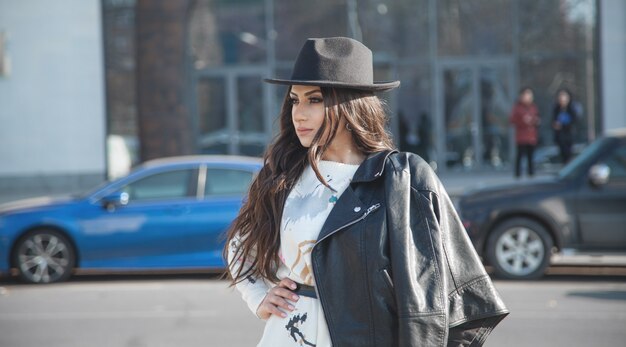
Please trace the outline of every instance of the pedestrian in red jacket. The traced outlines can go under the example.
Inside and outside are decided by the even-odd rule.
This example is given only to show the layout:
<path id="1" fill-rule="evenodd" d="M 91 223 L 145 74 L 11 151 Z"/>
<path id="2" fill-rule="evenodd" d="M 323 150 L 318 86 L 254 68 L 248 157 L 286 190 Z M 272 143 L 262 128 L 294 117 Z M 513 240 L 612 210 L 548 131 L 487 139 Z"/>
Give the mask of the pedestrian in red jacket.
<path id="1" fill-rule="evenodd" d="M 540 119 L 537 108 L 533 101 L 533 90 L 529 87 L 523 87 L 520 91 L 517 101 L 512 110 L 510 118 L 510 123 L 514 125 L 517 148 L 515 167 L 515 177 L 519 178 L 521 174 L 521 162 L 524 155 L 527 159 L 528 177 L 534 176 L 533 158 L 533 153 L 538 141 L 538 132 L 537 128 L 540 123 Z"/>

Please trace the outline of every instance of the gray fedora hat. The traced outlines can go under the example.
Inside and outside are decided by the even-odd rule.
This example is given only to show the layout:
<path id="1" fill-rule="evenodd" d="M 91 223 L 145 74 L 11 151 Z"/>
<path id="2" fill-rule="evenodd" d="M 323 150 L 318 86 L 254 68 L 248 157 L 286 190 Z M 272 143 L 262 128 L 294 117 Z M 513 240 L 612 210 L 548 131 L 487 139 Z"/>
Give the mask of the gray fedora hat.
<path id="1" fill-rule="evenodd" d="M 345 37 L 332 37 L 330 38 L 311 38 L 306 41 L 299 53 L 290 79 L 263 79 L 269 83 L 287 85 L 311 85 L 323 87 L 347 88 L 371 91 L 386 91 L 400 86 L 400 81 L 378 82 L 373 82 L 373 63 L 371 50 L 357 40 Z"/>

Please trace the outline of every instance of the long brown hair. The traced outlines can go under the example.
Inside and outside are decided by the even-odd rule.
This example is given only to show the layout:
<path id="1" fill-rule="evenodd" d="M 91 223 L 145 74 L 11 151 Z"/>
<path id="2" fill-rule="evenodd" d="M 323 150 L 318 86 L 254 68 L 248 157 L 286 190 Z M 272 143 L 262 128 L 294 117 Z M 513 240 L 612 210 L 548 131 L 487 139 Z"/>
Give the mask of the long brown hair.
<path id="1" fill-rule="evenodd" d="M 354 142 L 360 151 L 366 154 L 395 148 L 386 127 L 388 121 L 382 101 L 371 92 L 351 89 L 327 88 L 321 87 L 325 110 L 325 117 L 309 148 L 302 146 L 296 134 L 292 120 L 292 109 L 291 98 L 288 90 L 283 102 L 279 117 L 280 131 L 264 153 L 264 165 L 252 183 L 247 198 L 227 233 L 223 257 L 228 261 L 229 244 L 237 238 L 234 258 L 251 265 L 244 272 L 244 266 L 238 267 L 237 273 L 231 273 L 231 285 L 243 280 L 249 276 L 265 278 L 275 282 L 279 280 L 276 275 L 280 260 L 278 254 L 280 243 L 280 228 L 284 204 L 287 196 L 306 166 L 309 162 L 319 180 L 328 186 L 318 169 L 317 163 L 336 135 L 342 117 L 351 129 Z"/>

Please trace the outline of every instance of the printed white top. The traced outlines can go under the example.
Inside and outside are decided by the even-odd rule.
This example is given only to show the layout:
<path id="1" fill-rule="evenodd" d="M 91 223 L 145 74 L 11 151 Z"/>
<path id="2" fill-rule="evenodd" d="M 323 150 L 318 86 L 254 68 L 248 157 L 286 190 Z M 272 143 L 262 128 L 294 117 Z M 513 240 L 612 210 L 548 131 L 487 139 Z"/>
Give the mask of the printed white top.
<path id="1" fill-rule="evenodd" d="M 284 207 L 280 233 L 281 243 L 279 253 L 281 263 L 277 273 L 279 280 L 287 277 L 297 282 L 309 285 L 316 285 L 311 263 L 311 252 L 321 229 L 336 202 L 348 186 L 359 166 L 321 160 L 318 165 L 321 174 L 332 189 L 325 186 L 318 180 L 312 168 L 307 166 L 289 194 Z M 290 302 L 297 308 L 284 318 L 273 315 L 267 320 L 263 336 L 258 346 L 316 346 L 321 347 L 332 346 L 321 305 L 318 299 L 301 296 L 297 302 Z M 258 278 L 249 277 L 236 286 L 251 310 L 255 312 L 268 290 L 276 284 Z M 229 263 L 232 271 L 242 264 L 229 258 Z M 231 242 L 230 256 L 234 253 L 233 247 L 237 246 L 237 242 Z"/>

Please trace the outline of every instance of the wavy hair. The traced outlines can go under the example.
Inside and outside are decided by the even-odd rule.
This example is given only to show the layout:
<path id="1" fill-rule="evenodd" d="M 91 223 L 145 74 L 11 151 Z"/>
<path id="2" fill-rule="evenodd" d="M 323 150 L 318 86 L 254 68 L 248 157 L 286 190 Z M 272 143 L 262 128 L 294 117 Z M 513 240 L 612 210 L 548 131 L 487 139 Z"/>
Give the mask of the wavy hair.
<path id="1" fill-rule="evenodd" d="M 237 240 L 233 259 L 241 261 L 241 264 L 250 264 L 245 271 L 242 265 L 233 273 L 229 271 L 232 285 L 243 280 L 248 276 L 261 277 L 275 282 L 279 280 L 276 275 L 280 260 L 278 254 L 280 243 L 280 229 L 283 209 L 287 196 L 307 165 L 310 164 L 320 182 L 328 186 L 319 171 L 317 163 L 335 137 L 341 118 L 350 126 L 353 139 L 358 149 L 366 154 L 395 148 L 386 127 L 388 120 L 382 101 L 371 92 L 349 89 L 329 88 L 321 87 L 325 111 L 325 117 L 309 148 L 300 145 L 292 120 L 292 106 L 288 90 L 282 104 L 279 116 L 280 130 L 263 155 L 263 166 L 251 184 L 248 195 L 235 219 L 226 233 L 226 245 L 223 251 L 223 257 L 228 261 L 229 244 Z"/>

